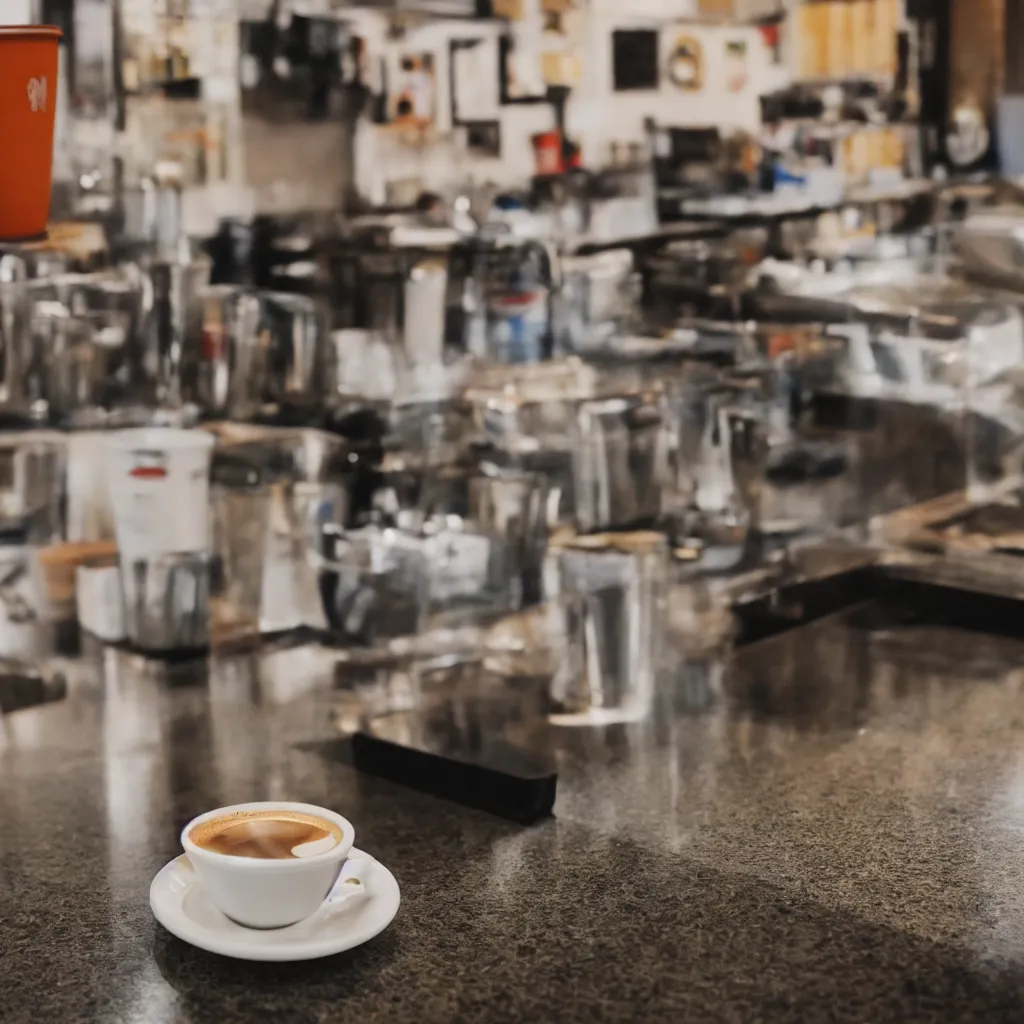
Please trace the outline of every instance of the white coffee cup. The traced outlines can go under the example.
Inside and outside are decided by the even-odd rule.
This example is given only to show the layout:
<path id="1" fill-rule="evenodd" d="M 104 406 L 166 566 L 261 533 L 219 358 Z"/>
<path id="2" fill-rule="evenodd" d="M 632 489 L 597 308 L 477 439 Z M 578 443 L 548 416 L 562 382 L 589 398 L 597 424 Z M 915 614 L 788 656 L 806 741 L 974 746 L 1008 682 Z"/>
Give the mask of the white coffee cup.
<path id="1" fill-rule="evenodd" d="M 310 917 L 323 904 L 337 880 L 354 841 L 354 828 L 344 817 L 323 807 L 295 802 L 252 802 L 218 808 L 194 818 L 181 832 L 181 844 L 211 900 L 227 917 L 246 927 L 264 929 L 284 927 Z M 188 836 L 196 826 L 207 821 L 241 812 L 262 812 L 274 810 L 296 812 L 321 818 L 341 828 L 341 841 L 329 850 L 312 856 L 292 859 L 260 859 L 227 855 L 198 847 Z"/>
<path id="2" fill-rule="evenodd" d="M 208 504 L 209 470 L 214 437 L 205 431 L 170 428 L 144 428 L 115 432 L 107 441 L 107 478 L 119 550 L 125 560 L 141 559 L 168 554 L 207 551 L 209 546 Z"/>

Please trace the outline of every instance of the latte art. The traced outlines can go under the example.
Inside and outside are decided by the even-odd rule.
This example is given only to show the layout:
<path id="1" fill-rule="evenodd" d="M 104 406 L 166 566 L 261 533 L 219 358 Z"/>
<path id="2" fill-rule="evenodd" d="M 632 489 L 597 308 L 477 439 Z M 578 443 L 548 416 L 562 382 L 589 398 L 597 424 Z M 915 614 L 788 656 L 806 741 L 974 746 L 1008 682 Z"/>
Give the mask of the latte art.
<path id="1" fill-rule="evenodd" d="M 295 859 L 312 857 L 330 851 L 342 841 L 342 829 L 329 820 L 314 815 L 284 810 L 262 810 L 249 812 L 243 811 L 200 823 L 190 830 L 187 837 L 200 849 L 229 856 L 259 859 Z"/>

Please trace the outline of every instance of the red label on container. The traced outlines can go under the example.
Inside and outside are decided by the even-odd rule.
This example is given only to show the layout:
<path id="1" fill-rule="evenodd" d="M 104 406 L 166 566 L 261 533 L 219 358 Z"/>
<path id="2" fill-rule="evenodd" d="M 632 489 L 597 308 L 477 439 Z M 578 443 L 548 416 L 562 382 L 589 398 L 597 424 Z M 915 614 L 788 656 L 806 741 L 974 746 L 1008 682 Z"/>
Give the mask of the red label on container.
<path id="1" fill-rule="evenodd" d="M 136 479 L 162 479 L 167 476 L 166 457 L 162 452 L 135 452 L 136 463 L 129 472 L 129 476 Z"/>

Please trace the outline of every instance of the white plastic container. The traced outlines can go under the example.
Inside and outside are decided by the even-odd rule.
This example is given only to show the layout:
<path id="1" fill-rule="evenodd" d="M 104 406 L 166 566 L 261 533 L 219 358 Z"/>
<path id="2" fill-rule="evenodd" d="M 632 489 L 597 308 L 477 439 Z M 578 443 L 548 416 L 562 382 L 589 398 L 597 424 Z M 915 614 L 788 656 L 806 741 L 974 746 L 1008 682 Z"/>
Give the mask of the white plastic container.
<path id="1" fill-rule="evenodd" d="M 209 551 L 208 497 L 210 462 L 215 439 L 205 431 L 168 428 L 148 428 L 122 431 L 111 435 L 107 442 L 107 478 L 119 550 L 123 559 L 137 559 L 176 553 Z"/>

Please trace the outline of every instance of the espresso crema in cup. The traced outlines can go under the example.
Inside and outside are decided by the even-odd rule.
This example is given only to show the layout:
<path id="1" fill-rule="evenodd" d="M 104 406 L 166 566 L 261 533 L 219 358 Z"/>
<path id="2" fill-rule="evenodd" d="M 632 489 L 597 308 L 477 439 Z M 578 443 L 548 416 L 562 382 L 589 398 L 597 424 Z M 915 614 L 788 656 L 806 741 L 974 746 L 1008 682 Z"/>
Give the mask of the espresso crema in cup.
<path id="1" fill-rule="evenodd" d="M 297 811 L 268 809 L 256 811 L 240 811 L 199 823 L 189 831 L 188 838 L 198 849 L 233 857 L 276 860 L 309 858 L 329 851 L 342 842 L 342 829 L 333 822 L 315 815 Z"/>

